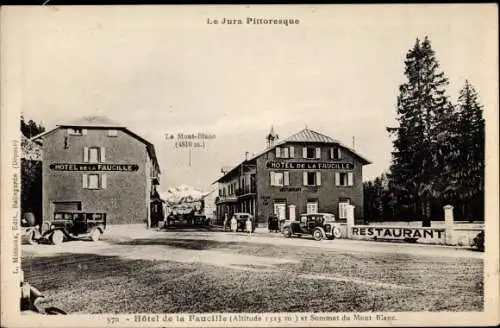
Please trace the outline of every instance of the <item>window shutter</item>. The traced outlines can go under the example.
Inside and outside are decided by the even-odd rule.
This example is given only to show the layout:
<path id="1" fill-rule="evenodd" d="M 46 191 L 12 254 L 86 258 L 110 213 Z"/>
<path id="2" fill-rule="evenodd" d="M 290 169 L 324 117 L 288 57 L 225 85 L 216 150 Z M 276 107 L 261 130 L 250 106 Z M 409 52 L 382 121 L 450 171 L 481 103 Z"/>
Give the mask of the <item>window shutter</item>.
<path id="1" fill-rule="evenodd" d="M 283 174 L 283 184 L 286 186 L 290 185 L 289 184 L 289 171 L 284 171 Z"/>
<path id="2" fill-rule="evenodd" d="M 307 183 L 308 181 L 307 176 L 307 172 L 303 172 L 303 185 L 305 186 L 309 185 Z"/>
<path id="3" fill-rule="evenodd" d="M 302 151 L 303 157 L 303 158 L 307 158 L 307 147 L 303 147 Z"/>
<path id="4" fill-rule="evenodd" d="M 104 189 L 107 187 L 107 176 L 106 174 L 102 174 L 101 177 L 101 188 Z"/>
<path id="5" fill-rule="evenodd" d="M 289 152 L 290 158 L 294 158 L 295 156 L 294 152 L 294 148 L 292 145 L 289 149 Z"/>
<path id="6" fill-rule="evenodd" d="M 342 157 L 341 152 L 341 148 L 339 148 L 341 147 L 337 148 L 337 158 L 340 160 Z"/>
<path id="7" fill-rule="evenodd" d="M 82 129 L 82 135 L 87 135 L 87 129 Z"/>
<path id="8" fill-rule="evenodd" d="M 335 159 L 334 154 L 334 148 L 330 148 L 330 159 Z"/>
<path id="9" fill-rule="evenodd" d="M 316 173 L 316 185 L 320 186 L 321 184 L 321 173 L 322 172 L 318 171 Z"/>
<path id="10" fill-rule="evenodd" d="M 316 157 L 317 159 L 321 158 L 321 148 L 317 147 L 319 148 L 316 148 Z"/>
<path id="11" fill-rule="evenodd" d="M 100 147 L 100 160 L 103 164 L 105 161 L 105 147 Z"/>
<path id="12" fill-rule="evenodd" d="M 347 175 L 348 181 L 348 186 L 353 186 L 353 172 L 348 172 L 348 177 Z"/>
<path id="13" fill-rule="evenodd" d="M 273 186 L 274 186 L 274 185 L 275 175 L 274 177 L 275 172 L 273 171 L 271 171 L 270 174 L 270 185 Z"/>
<path id="14" fill-rule="evenodd" d="M 335 185 L 338 186 L 340 185 L 340 174 L 339 172 L 335 172 Z"/>
<path id="15" fill-rule="evenodd" d="M 86 162 L 90 161 L 89 160 L 89 149 L 88 147 L 84 147 L 83 161 Z"/>
<path id="16" fill-rule="evenodd" d="M 276 147 L 276 157 L 279 158 L 281 157 L 281 149 L 280 147 Z"/>
<path id="17" fill-rule="evenodd" d="M 89 188 L 88 187 L 88 176 L 85 172 L 82 176 L 82 187 L 85 189 Z"/>

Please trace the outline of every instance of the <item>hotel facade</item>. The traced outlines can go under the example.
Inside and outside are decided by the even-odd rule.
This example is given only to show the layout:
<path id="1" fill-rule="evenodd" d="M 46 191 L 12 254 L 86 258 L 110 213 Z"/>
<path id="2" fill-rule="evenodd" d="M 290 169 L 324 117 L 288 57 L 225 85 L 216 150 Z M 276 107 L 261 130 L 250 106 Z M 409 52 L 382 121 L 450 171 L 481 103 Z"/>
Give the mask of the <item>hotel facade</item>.
<path id="1" fill-rule="evenodd" d="M 101 116 L 84 117 L 71 123 L 58 126 L 31 139 L 42 146 L 42 211 L 44 220 L 54 219 L 54 212 L 69 211 L 106 212 L 108 224 L 135 223 L 147 222 L 150 227 L 163 217 L 162 204 L 157 191 L 159 181 L 160 171 L 154 147 L 151 143 L 134 133 L 127 128 Z"/>
<path id="2" fill-rule="evenodd" d="M 267 137 L 268 147 L 263 151 L 243 161 L 231 169 L 223 172 L 223 176 L 217 179 L 219 195 L 216 199 L 217 213 L 217 222 L 222 223 L 226 214 L 229 218 L 234 212 L 248 212 L 255 216 L 258 226 L 265 226 L 270 215 L 275 214 L 281 219 L 297 220 L 302 213 L 333 213 L 338 219 L 346 219 L 346 205 L 350 204 L 355 206 L 355 215 L 359 217 L 363 215 L 363 188 L 362 184 L 363 166 L 371 163 L 350 148 L 330 137 L 307 128 L 283 140 L 278 140 L 272 129 Z"/>

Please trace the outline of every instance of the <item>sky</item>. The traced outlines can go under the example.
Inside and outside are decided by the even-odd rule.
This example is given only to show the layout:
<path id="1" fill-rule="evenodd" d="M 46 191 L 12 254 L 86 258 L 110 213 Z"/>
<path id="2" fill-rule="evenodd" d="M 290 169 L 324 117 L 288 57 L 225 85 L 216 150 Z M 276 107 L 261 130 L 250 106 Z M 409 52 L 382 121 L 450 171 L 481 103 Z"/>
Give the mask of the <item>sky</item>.
<path id="1" fill-rule="evenodd" d="M 245 152 L 256 153 L 265 148 L 265 137 L 272 124 L 282 140 L 306 127 L 352 145 L 360 154 L 373 162 L 364 168 L 364 181 L 372 179 L 389 168 L 392 146 L 386 127 L 395 125 L 397 87 L 404 82 L 404 58 L 417 38 L 429 37 L 440 66 L 450 81 L 447 94 L 455 102 L 465 79 L 469 79 L 478 92 L 488 121 L 498 120 L 498 42 L 497 9 L 495 5 L 453 5 L 337 6 L 232 6 L 187 6 L 59 7 L 55 6 L 2 8 L 2 39 L 4 82 L 4 92 L 9 108 L 49 128 L 86 115 L 104 115 L 123 124 L 155 145 L 162 174 L 160 191 L 183 183 L 205 190 L 215 188 L 210 184 L 220 176 L 221 167 L 234 165 L 245 158 Z M 173 140 L 165 139 L 165 134 L 198 133 L 215 134 L 215 139 L 207 140 L 205 148 L 192 149 L 190 166 L 188 150 L 176 148 Z M 244 19 L 248 17 L 299 19 L 298 25 L 207 25 L 207 19 L 219 19 Z"/>

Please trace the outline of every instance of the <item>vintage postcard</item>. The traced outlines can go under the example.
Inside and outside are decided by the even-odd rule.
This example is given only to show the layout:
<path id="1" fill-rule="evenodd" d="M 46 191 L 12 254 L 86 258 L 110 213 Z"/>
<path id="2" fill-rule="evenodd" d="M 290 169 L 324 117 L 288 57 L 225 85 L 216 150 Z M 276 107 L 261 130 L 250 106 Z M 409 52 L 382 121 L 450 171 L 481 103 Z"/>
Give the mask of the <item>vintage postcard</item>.
<path id="1" fill-rule="evenodd" d="M 10 6 L 0 8 L 1 104 L 1 322 L 4 327 L 127 327 L 478 326 L 499 324 L 498 253 L 498 7 L 488 4 L 435 5 L 141 6 Z"/>

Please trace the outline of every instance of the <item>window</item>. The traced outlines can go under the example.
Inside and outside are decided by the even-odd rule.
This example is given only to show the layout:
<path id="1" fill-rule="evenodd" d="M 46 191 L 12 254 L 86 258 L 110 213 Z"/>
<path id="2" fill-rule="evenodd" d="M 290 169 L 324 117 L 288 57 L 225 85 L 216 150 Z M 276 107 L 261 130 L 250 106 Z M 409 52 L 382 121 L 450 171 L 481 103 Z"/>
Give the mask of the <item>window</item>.
<path id="1" fill-rule="evenodd" d="M 318 202 L 315 200 L 308 200 L 307 203 L 307 208 L 306 210 L 307 214 L 311 214 L 318 213 Z"/>
<path id="2" fill-rule="evenodd" d="M 335 182 L 336 186 L 353 186 L 353 173 L 351 172 L 336 172 L 335 175 Z"/>
<path id="3" fill-rule="evenodd" d="M 321 148 L 317 147 L 303 147 L 303 158 L 312 159 L 317 159 L 321 158 Z"/>
<path id="4" fill-rule="evenodd" d="M 289 171 L 277 172 L 271 171 L 270 174 L 271 182 L 271 186 L 285 186 L 289 185 Z"/>
<path id="5" fill-rule="evenodd" d="M 84 173 L 82 177 L 82 187 L 85 189 L 105 189 L 107 186 L 107 175 L 105 174 L 90 174 Z"/>
<path id="6" fill-rule="evenodd" d="M 289 148 L 287 147 L 276 147 L 276 157 L 279 158 L 289 158 Z"/>
<path id="7" fill-rule="evenodd" d="M 84 147 L 84 162 L 95 163 L 101 162 L 105 162 L 105 148 L 103 147 Z"/>
<path id="8" fill-rule="evenodd" d="M 303 184 L 306 186 L 320 186 L 321 184 L 321 172 L 319 171 L 315 171 L 317 172 L 303 172 Z"/>
<path id="9" fill-rule="evenodd" d="M 118 136 L 118 133 L 116 129 L 110 129 L 109 131 L 108 129 L 108 134 L 106 134 L 110 137 L 114 137 Z"/>
<path id="10" fill-rule="evenodd" d="M 332 147 L 334 148 L 330 148 L 330 158 L 334 160 L 340 160 L 342 158 L 341 149 L 342 148 L 336 147 Z"/>
<path id="11" fill-rule="evenodd" d="M 289 173 L 288 171 L 278 172 L 274 172 L 274 171 L 270 173 L 271 179 L 271 185 L 274 186 L 285 186 L 289 185 Z"/>
<path id="12" fill-rule="evenodd" d="M 86 135 L 87 133 L 87 129 L 76 127 L 78 128 L 68 128 L 68 134 L 71 135 L 78 135 L 78 136 L 82 135 Z"/>
<path id="13" fill-rule="evenodd" d="M 339 212 L 338 215 L 339 219 L 346 219 L 347 217 L 348 206 L 350 203 L 350 201 L 348 200 L 340 200 L 338 204 L 339 208 Z"/>

